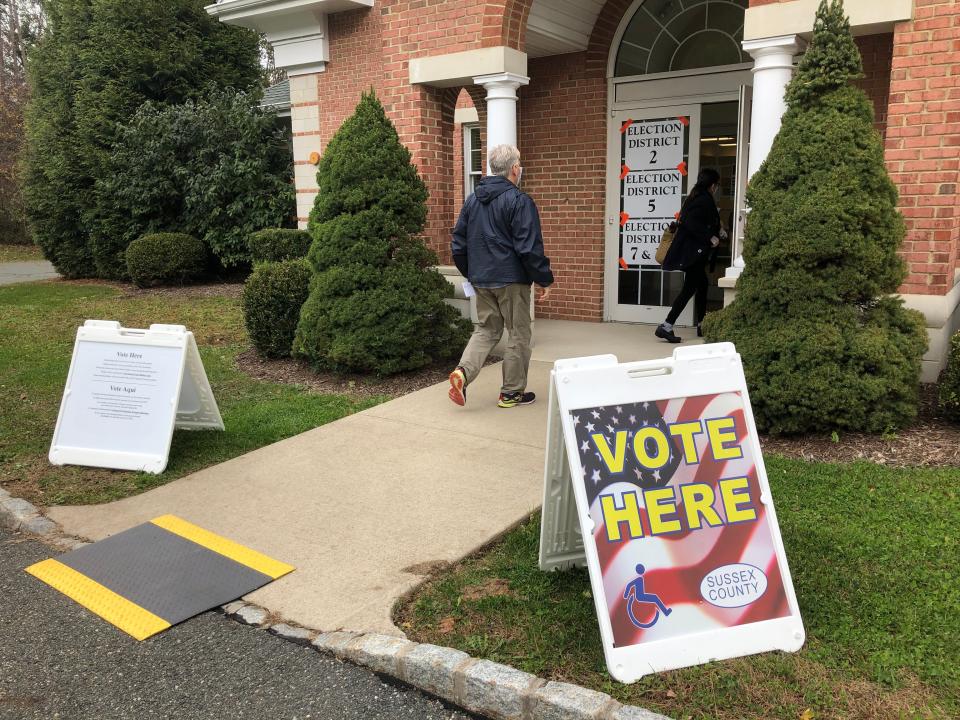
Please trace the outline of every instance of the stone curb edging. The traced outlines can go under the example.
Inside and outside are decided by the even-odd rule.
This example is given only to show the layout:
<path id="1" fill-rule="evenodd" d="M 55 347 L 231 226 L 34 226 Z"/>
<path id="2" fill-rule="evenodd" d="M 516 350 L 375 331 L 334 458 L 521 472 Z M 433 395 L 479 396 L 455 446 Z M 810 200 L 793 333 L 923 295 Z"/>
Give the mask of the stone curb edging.
<path id="1" fill-rule="evenodd" d="M 474 658 L 460 650 L 412 641 L 384 634 L 341 631 L 319 633 L 284 623 L 269 625 L 269 614 L 262 608 L 238 600 L 221 608 L 225 614 L 249 625 L 260 627 L 282 638 L 310 646 L 319 651 L 410 685 L 472 713 L 497 720 L 671 720 L 665 716 L 639 707 L 623 705 L 606 694 L 568 683 L 549 681 L 498 663 Z"/>
<path id="2" fill-rule="evenodd" d="M 457 649 L 413 642 L 403 638 L 375 633 L 347 631 L 319 632 L 281 622 L 274 622 L 268 610 L 244 601 L 235 601 L 219 608 L 225 615 L 245 624 L 265 630 L 288 641 L 303 645 L 410 685 L 472 713 L 497 720 L 671 720 L 664 716 L 639 707 L 622 705 L 608 695 L 572 684 L 546 680 L 501 664 L 475 658 Z M 60 534 L 58 526 L 27 501 L 13 497 L 0 487 L 0 526 L 16 531 L 30 532 L 67 549 L 75 549 L 90 543 Z"/>
<path id="3" fill-rule="evenodd" d="M 0 487 L 0 526 L 15 531 L 24 531 L 50 539 L 54 539 L 59 535 L 58 527 L 54 522 L 42 515 L 36 507 L 27 501 L 19 498 L 12 497 L 9 492 Z"/>

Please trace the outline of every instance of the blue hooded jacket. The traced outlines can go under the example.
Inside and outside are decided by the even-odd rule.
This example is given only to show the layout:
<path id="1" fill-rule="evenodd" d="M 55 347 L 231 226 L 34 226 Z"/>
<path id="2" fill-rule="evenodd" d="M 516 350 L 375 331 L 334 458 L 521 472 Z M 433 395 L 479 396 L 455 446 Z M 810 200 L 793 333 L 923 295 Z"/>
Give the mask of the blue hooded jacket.
<path id="1" fill-rule="evenodd" d="M 452 234 L 452 252 L 454 261 L 460 273 L 477 286 L 518 283 L 535 283 L 545 288 L 555 281 L 548 261 L 545 255 L 538 211 L 532 199 L 520 190 L 509 180 L 501 176 L 488 176 L 481 180 L 475 192 L 466 199 Z"/>

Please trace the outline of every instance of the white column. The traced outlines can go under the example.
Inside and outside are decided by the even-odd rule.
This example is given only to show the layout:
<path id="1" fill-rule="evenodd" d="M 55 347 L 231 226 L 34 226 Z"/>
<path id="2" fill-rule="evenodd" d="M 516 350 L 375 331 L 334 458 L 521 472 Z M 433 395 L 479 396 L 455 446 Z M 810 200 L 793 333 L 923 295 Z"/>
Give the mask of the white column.
<path id="1" fill-rule="evenodd" d="M 529 83 L 529 77 L 508 73 L 497 74 L 474 77 L 474 83 L 483 86 L 487 92 L 487 150 L 501 144 L 517 145 L 517 88 Z M 489 165 L 487 169 L 489 175 Z"/>
<path id="2" fill-rule="evenodd" d="M 753 93 L 748 171 L 749 177 L 754 174 L 768 154 L 781 125 L 781 119 L 787 108 L 784 98 L 785 90 L 793 75 L 793 57 L 804 48 L 804 41 L 796 35 L 790 35 L 743 42 L 743 48 L 754 58 L 753 77 Z"/>
<path id="3" fill-rule="evenodd" d="M 787 108 L 784 98 L 786 87 L 793 76 L 793 59 L 805 46 L 804 40 L 795 34 L 748 41 L 743 42 L 743 49 L 754 58 L 752 103 L 751 112 L 748 164 L 748 182 L 768 155 L 774 140 L 780 129 L 783 115 Z M 742 254 L 733 260 L 733 265 L 726 271 L 726 278 L 733 278 L 732 283 L 741 274 L 744 264 Z"/>

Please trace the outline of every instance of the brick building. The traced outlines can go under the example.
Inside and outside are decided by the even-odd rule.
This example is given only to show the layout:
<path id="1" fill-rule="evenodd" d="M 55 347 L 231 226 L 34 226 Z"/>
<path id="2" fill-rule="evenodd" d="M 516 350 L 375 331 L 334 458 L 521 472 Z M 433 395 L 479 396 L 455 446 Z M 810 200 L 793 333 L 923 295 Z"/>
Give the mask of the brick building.
<path id="1" fill-rule="evenodd" d="M 316 192 L 315 167 L 309 162 L 352 111 L 363 89 L 375 88 L 431 191 L 426 236 L 445 263 L 449 263 L 449 232 L 464 196 L 483 170 L 486 148 L 503 141 L 519 145 L 524 168 L 523 187 L 540 206 L 547 248 L 558 280 L 556 293 L 536 311 L 539 317 L 585 321 L 660 322 L 682 279 L 679 273 L 663 273 L 651 258 L 664 223 L 672 216 L 698 166 L 716 166 L 722 174 L 721 212 L 733 235 L 714 274 L 711 302 L 716 306 L 732 297 L 740 270 L 746 183 L 768 152 L 784 111 L 783 90 L 811 33 L 817 0 L 222 0 L 206 9 L 222 21 L 264 31 L 289 75 L 299 217 L 305 223 Z M 933 380 L 944 360 L 949 335 L 960 323 L 960 209 L 960 4 L 955 0 L 846 0 L 845 7 L 864 59 L 866 75 L 861 84 L 871 98 L 908 229 L 903 251 L 910 272 L 901 290 L 907 304 L 925 313 L 931 340 L 923 377 Z"/>

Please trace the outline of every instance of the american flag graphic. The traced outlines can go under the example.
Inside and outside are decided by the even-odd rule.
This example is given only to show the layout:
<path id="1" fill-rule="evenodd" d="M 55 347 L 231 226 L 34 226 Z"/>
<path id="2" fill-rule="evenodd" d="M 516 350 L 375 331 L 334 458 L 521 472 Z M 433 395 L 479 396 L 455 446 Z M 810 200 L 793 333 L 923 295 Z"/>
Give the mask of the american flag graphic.
<path id="1" fill-rule="evenodd" d="M 743 400 L 738 392 L 571 410 L 578 446 L 582 477 L 595 529 L 594 536 L 615 646 L 620 647 L 788 616 L 790 614 L 765 505 L 758 501 L 761 494 L 754 457 L 747 439 Z M 693 482 L 711 485 L 717 498 L 715 507 L 724 524 L 668 534 L 631 539 L 624 533 L 619 541 L 608 540 L 600 497 L 612 495 L 617 508 L 624 507 L 623 493 L 636 493 L 644 528 L 649 524 L 641 490 L 662 487 L 676 487 L 677 518 L 684 515 L 680 487 Z M 703 599 L 700 583 L 715 569 L 738 563 L 759 568 L 767 578 L 766 591 L 742 607 L 720 607 Z M 694 436 L 699 463 L 685 463 L 681 439 L 668 433 L 669 424 L 732 417 L 742 458 L 717 461 L 705 431 Z M 746 477 L 757 520 L 727 524 L 718 484 L 720 479 Z M 671 438 L 669 459 L 656 471 L 641 466 L 632 450 L 634 433 L 654 425 Z M 614 448 L 617 431 L 626 431 L 628 439 L 623 472 L 611 474 L 592 436 L 602 434 L 609 448 Z M 646 592 L 657 595 L 671 612 L 658 618 L 656 605 L 625 598 L 625 590 L 638 577 L 637 564 L 644 565 L 643 586 Z M 656 455 L 655 440 L 646 439 L 649 455 Z M 628 614 L 628 602 L 635 620 L 651 627 L 639 628 Z"/>

